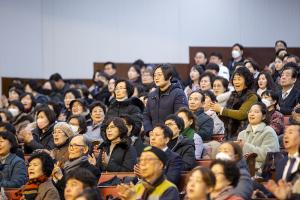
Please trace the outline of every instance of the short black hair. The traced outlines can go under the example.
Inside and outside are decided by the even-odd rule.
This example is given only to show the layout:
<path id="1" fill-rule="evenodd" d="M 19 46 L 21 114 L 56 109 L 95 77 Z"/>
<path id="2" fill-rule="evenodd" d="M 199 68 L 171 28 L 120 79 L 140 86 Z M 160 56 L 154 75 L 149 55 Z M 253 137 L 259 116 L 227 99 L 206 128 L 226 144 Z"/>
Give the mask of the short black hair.
<path id="1" fill-rule="evenodd" d="M 155 71 L 160 68 L 162 71 L 164 78 L 164 80 L 167 80 L 172 79 L 174 70 L 173 71 L 173 67 L 169 64 L 158 64 L 160 65 L 156 65 L 156 67 L 155 67 L 153 72 L 154 72 L 155 75 Z"/>
<path id="2" fill-rule="evenodd" d="M 58 73 L 56 73 L 52 74 L 49 78 L 49 81 L 56 81 L 54 82 L 61 80 L 63 80 L 62 76 Z"/>
<path id="3" fill-rule="evenodd" d="M 228 161 L 217 159 L 211 163 L 210 168 L 211 168 L 215 165 L 221 165 L 223 169 L 224 173 L 224 175 L 228 181 L 229 181 L 231 186 L 236 187 L 239 181 L 240 175 L 240 171 L 236 164 L 237 163 L 232 161 Z"/>
<path id="4" fill-rule="evenodd" d="M 132 84 L 127 80 L 123 79 L 118 79 L 120 80 L 116 80 L 115 84 L 115 88 L 116 88 L 118 84 L 124 82 L 126 86 L 126 89 L 128 97 L 129 98 L 133 95 L 134 91 L 134 88 Z"/>
<path id="5" fill-rule="evenodd" d="M 85 99 L 73 99 L 70 103 L 70 105 L 69 105 L 72 112 L 72 108 L 75 102 L 79 102 L 82 106 L 83 108 L 83 112 L 87 111 L 87 106 L 85 101 L 83 100 Z"/>
<path id="6" fill-rule="evenodd" d="M 221 61 L 223 58 L 223 57 L 221 53 L 219 52 L 212 52 L 210 55 L 210 57 L 214 56 L 219 58 Z"/>
<path id="7" fill-rule="evenodd" d="M 253 88 L 252 87 L 254 82 L 254 78 L 253 76 L 247 67 L 244 66 L 237 68 L 234 72 L 232 76 L 232 81 L 235 75 L 237 75 L 242 76 L 245 80 L 245 84 L 248 90 Z"/>
<path id="8" fill-rule="evenodd" d="M 93 103 L 89 105 L 90 114 L 95 107 L 100 107 L 103 111 L 105 115 L 106 113 L 106 106 L 100 101 L 94 101 Z"/>
<path id="9" fill-rule="evenodd" d="M 8 131 L 1 131 L 0 133 L 0 137 L 1 137 L 6 140 L 8 140 L 11 145 L 10 153 L 16 153 L 18 148 L 18 143 L 15 135 L 12 133 Z"/>
<path id="10" fill-rule="evenodd" d="M 210 98 L 212 102 L 217 102 L 217 100 L 215 94 L 210 90 L 206 90 L 205 92 L 204 90 L 204 95 L 209 97 Z"/>
<path id="11" fill-rule="evenodd" d="M 107 65 L 111 65 L 113 69 L 117 69 L 117 65 L 113 62 L 110 61 L 106 62 L 105 62 L 103 66 L 105 67 Z"/>
<path id="12" fill-rule="evenodd" d="M 285 47 L 286 49 L 287 47 L 287 43 L 285 41 L 281 40 L 277 40 L 275 43 L 275 47 L 278 43 L 282 43 Z"/>
<path id="13" fill-rule="evenodd" d="M 97 183 L 97 179 L 93 173 L 90 170 L 83 168 L 80 167 L 75 170 L 73 170 L 69 173 L 68 173 L 66 178 L 66 182 L 71 179 L 74 179 L 79 181 L 83 184 L 84 188 L 92 187 L 96 187 Z"/>
<path id="14" fill-rule="evenodd" d="M 78 120 L 79 124 L 79 134 L 83 134 L 87 132 L 87 123 L 85 117 L 81 115 L 72 115 L 68 118 L 68 122 L 69 124 L 70 120 L 74 118 Z"/>
<path id="15" fill-rule="evenodd" d="M 37 116 L 40 114 L 38 113 L 44 112 L 49 122 L 49 125 L 53 124 L 56 120 L 56 115 L 54 111 L 50 109 L 47 105 L 43 105 L 45 106 L 41 106 L 37 108 L 36 115 Z"/>
<path id="16" fill-rule="evenodd" d="M 89 200 L 102 200 L 101 195 L 99 191 L 96 187 L 88 187 L 84 189 L 76 198 L 80 197 L 84 197 L 84 199 Z"/>
<path id="17" fill-rule="evenodd" d="M 163 133 L 165 138 L 168 138 L 172 139 L 173 135 L 172 131 L 169 127 L 164 124 L 160 123 L 156 124 L 153 128 L 153 129 L 159 127 L 157 128 L 161 128 L 163 131 Z"/>
<path id="18" fill-rule="evenodd" d="M 298 68 L 297 64 L 290 62 L 286 64 L 285 64 L 282 71 L 283 74 L 283 71 L 290 70 L 292 71 L 292 78 L 297 78 L 298 76 Z"/>
<path id="19" fill-rule="evenodd" d="M 66 95 L 66 94 L 71 93 L 74 95 L 75 99 L 80 98 L 82 97 L 80 93 L 77 89 L 71 88 L 67 90 L 66 90 L 64 94 L 64 98 Z"/>
<path id="20" fill-rule="evenodd" d="M 195 55 L 199 53 L 202 53 L 206 59 L 207 57 L 207 56 L 206 52 L 199 50 L 201 51 L 197 51 L 195 54 Z"/>
<path id="21" fill-rule="evenodd" d="M 220 68 L 218 64 L 212 63 L 208 63 L 206 67 L 206 70 L 216 70 L 214 71 L 219 72 L 220 70 Z"/>
<path id="22" fill-rule="evenodd" d="M 54 162 L 50 155 L 47 153 L 42 151 L 38 151 L 38 152 L 33 153 L 29 159 L 28 158 L 28 163 L 29 163 L 34 159 L 40 159 L 40 160 L 42 164 L 42 170 L 44 175 L 48 177 L 50 177 L 54 168 Z"/>
<path id="23" fill-rule="evenodd" d="M 196 91 L 192 91 L 189 96 L 190 97 L 193 93 L 197 93 L 201 94 L 201 102 L 203 103 L 205 100 L 205 95 L 203 91 L 201 90 L 194 90 Z"/>
<path id="24" fill-rule="evenodd" d="M 17 106 L 20 112 L 24 112 L 25 109 L 23 104 L 22 104 L 20 100 L 13 100 L 9 102 L 9 106 L 12 105 L 16 106 L 16 108 Z"/>
<path id="25" fill-rule="evenodd" d="M 112 123 L 118 128 L 119 132 L 119 137 L 122 139 L 127 137 L 128 129 L 125 124 L 125 122 L 119 117 L 112 117 L 108 119 L 103 126 L 104 134 L 103 133 L 104 137 L 104 138 L 107 142 L 108 140 L 108 139 L 106 135 L 106 130 L 110 123 Z"/>
<path id="26" fill-rule="evenodd" d="M 142 59 L 138 59 L 134 61 L 132 65 L 139 65 L 140 67 L 141 68 L 145 66 L 146 66 L 146 65 Z"/>
<path id="27" fill-rule="evenodd" d="M 168 121 L 166 120 L 171 120 L 175 122 L 181 133 L 184 129 L 184 123 L 183 119 L 174 114 L 171 114 L 167 116 L 164 122 Z"/>
<path id="28" fill-rule="evenodd" d="M 190 128 L 191 128 L 197 131 L 198 130 L 197 117 L 189 108 L 185 107 L 181 107 L 176 113 L 178 116 L 178 113 L 182 112 L 185 113 L 185 114 L 189 120 L 193 120 L 193 122 L 190 126 Z"/>
<path id="29" fill-rule="evenodd" d="M 240 48 L 240 50 L 244 51 L 242 50 L 244 50 L 244 46 L 239 43 L 235 43 L 232 47 L 233 48 L 236 46 Z"/>
<path id="30" fill-rule="evenodd" d="M 228 89 L 229 81 L 225 78 L 220 76 L 216 76 L 214 80 L 214 82 L 217 80 L 219 80 L 222 84 L 225 89 L 225 91 L 226 91 L 230 90 Z"/>
<path id="31" fill-rule="evenodd" d="M 277 107 L 275 106 L 277 105 L 279 100 L 279 96 L 275 91 L 271 90 L 267 90 L 263 92 L 262 91 L 261 97 L 266 96 L 271 97 L 275 102 L 276 100 L 276 104 L 273 106 Z"/>
<path id="32" fill-rule="evenodd" d="M 0 124 L 0 128 L 3 128 L 1 129 L 12 133 L 15 135 L 16 134 L 16 130 L 14 126 L 10 123 L 5 122 L 1 121 Z"/>

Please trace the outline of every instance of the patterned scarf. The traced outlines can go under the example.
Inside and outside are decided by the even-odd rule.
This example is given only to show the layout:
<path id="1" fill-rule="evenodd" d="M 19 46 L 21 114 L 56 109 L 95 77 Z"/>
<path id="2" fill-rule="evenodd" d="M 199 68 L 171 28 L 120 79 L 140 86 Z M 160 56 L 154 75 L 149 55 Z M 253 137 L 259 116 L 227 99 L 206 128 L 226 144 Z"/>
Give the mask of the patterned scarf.
<path id="1" fill-rule="evenodd" d="M 38 193 L 38 191 L 39 185 L 45 182 L 50 178 L 44 175 L 34 179 L 30 179 L 21 189 L 16 192 L 16 195 L 22 197 L 21 199 L 30 200 L 34 200 Z"/>
<path id="2" fill-rule="evenodd" d="M 225 132 L 225 138 L 228 140 L 235 140 L 237 136 L 238 133 L 246 128 L 248 124 L 248 122 L 247 117 L 245 120 L 241 121 L 237 120 L 227 117 L 222 117 L 223 120 L 224 118 Z M 225 108 L 229 109 L 238 110 L 241 106 L 247 99 L 250 94 L 255 94 L 254 92 L 246 89 L 239 93 L 235 91 L 232 92 L 228 100 Z"/>

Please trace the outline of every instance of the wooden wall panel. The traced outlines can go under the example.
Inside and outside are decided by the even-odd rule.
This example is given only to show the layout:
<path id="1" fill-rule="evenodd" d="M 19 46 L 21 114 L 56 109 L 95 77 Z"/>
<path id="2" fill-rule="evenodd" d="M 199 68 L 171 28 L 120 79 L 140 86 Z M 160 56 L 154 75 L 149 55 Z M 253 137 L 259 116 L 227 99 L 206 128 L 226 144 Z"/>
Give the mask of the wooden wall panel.
<path id="1" fill-rule="evenodd" d="M 259 64 L 262 69 L 264 66 L 269 64 L 275 57 L 275 55 L 274 48 L 262 47 L 245 47 L 244 50 L 244 56 L 247 57 L 251 57 L 255 59 Z M 223 56 L 223 62 L 225 66 L 231 58 L 231 52 L 232 48 L 230 47 L 190 47 L 189 50 L 190 59 L 189 59 L 191 64 L 195 63 L 194 62 L 194 57 L 196 52 L 201 51 L 205 51 L 209 58 L 209 56 L 213 51 L 220 52 Z M 294 54 L 300 56 L 300 48 L 288 48 L 288 52 L 292 54 Z"/>

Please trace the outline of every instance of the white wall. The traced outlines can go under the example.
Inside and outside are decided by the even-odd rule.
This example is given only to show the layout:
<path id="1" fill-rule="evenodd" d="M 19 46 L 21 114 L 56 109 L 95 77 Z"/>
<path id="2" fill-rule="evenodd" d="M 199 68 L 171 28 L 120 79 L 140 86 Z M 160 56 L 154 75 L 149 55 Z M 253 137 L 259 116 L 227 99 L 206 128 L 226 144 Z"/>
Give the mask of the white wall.
<path id="1" fill-rule="evenodd" d="M 35 77 L 48 78 L 51 73 L 58 72 L 66 78 L 91 78 L 93 69 L 92 63 L 96 61 L 103 62 L 109 60 L 117 62 L 131 62 L 139 57 L 148 62 L 169 62 L 184 63 L 188 62 L 188 46 L 231 46 L 234 42 L 239 42 L 246 46 L 256 46 L 269 47 L 274 45 L 274 41 L 278 39 L 285 39 L 289 46 L 300 47 L 300 0 L 253 0 L 249 1 L 237 0 L 128 0 L 13 0 L 0 0 L 0 76 Z"/>

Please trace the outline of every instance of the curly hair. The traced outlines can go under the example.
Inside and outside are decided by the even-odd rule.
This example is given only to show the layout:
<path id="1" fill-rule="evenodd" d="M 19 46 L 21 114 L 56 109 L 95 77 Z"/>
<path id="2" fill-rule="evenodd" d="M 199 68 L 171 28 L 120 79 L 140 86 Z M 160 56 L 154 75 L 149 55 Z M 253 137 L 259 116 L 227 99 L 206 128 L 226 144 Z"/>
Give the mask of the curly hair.
<path id="1" fill-rule="evenodd" d="M 48 177 L 50 177 L 52 173 L 54 166 L 54 162 L 50 155 L 49 154 L 45 152 L 39 151 L 40 152 L 33 153 L 29 159 L 28 158 L 28 163 L 29 163 L 34 159 L 39 159 L 41 161 L 42 165 L 42 170 L 44 175 Z"/>
<path id="2" fill-rule="evenodd" d="M 211 170 L 214 165 L 221 165 L 223 169 L 225 178 L 229 181 L 231 186 L 236 187 L 239 181 L 240 175 L 240 171 L 236 164 L 236 162 L 230 161 L 226 161 L 218 159 L 217 159 L 213 161 L 210 166 L 210 168 Z"/>
<path id="3" fill-rule="evenodd" d="M 252 89 L 253 83 L 254 85 L 254 80 L 253 76 L 247 67 L 244 66 L 237 68 L 234 72 L 232 76 L 232 82 L 233 80 L 236 75 L 243 77 L 245 80 L 246 89 Z"/>

